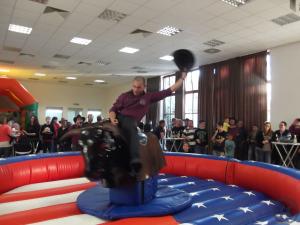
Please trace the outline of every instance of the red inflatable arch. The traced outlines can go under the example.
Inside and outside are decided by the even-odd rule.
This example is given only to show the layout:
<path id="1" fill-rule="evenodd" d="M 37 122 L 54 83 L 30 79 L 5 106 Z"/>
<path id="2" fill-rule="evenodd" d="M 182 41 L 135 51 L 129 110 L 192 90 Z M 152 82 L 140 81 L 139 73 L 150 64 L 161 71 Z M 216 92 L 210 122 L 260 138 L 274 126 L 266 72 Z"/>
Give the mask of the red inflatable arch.
<path id="1" fill-rule="evenodd" d="M 22 84 L 20 84 L 17 80 L 8 78 L 0 78 L 0 112 L 20 112 L 21 116 L 21 123 L 24 127 L 25 123 L 28 122 L 28 117 L 32 114 L 38 115 L 37 114 L 37 107 L 38 105 L 36 100 L 35 99 Z"/>

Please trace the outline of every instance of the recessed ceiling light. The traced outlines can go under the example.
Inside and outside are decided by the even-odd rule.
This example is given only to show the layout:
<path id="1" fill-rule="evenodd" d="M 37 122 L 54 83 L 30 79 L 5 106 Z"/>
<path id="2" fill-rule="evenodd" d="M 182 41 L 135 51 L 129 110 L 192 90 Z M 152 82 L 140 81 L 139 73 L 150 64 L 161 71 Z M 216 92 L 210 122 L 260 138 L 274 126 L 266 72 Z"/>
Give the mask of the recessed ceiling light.
<path id="1" fill-rule="evenodd" d="M 161 34 L 167 36 L 172 36 L 182 31 L 183 30 L 174 27 L 168 26 L 167 26 L 163 28 L 156 32 L 159 34 Z"/>
<path id="2" fill-rule="evenodd" d="M 9 69 L 1 68 L 0 68 L 0 72 L 10 72 L 10 70 Z"/>
<path id="3" fill-rule="evenodd" d="M 119 50 L 121 52 L 132 54 L 139 51 L 139 49 L 137 49 L 129 47 L 125 47 Z"/>
<path id="4" fill-rule="evenodd" d="M 167 55 L 159 58 L 162 60 L 171 61 L 175 58 L 173 56 Z"/>
<path id="5" fill-rule="evenodd" d="M 36 73 L 33 75 L 43 77 L 47 75 L 43 73 Z"/>
<path id="6" fill-rule="evenodd" d="M 92 41 L 93 40 L 77 37 L 75 37 L 71 39 L 70 42 L 73 43 L 83 45 L 87 45 L 91 43 Z"/>
<path id="7" fill-rule="evenodd" d="M 78 78 L 74 77 L 66 77 L 66 79 L 72 80 L 76 80 Z"/>
<path id="8" fill-rule="evenodd" d="M 9 24 L 9 26 L 8 30 L 14 32 L 26 34 L 30 34 L 32 30 L 32 28 L 19 25 L 11 24 Z"/>
<path id="9" fill-rule="evenodd" d="M 99 83 L 105 83 L 105 81 L 103 80 L 94 80 L 94 82 Z"/>

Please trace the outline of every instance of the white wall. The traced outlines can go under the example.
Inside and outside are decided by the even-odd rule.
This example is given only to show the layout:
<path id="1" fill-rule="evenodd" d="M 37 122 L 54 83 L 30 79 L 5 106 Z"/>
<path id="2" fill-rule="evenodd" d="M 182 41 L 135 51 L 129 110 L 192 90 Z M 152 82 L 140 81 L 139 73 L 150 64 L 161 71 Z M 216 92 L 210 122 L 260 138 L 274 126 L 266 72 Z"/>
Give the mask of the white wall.
<path id="1" fill-rule="evenodd" d="M 273 127 L 277 128 L 280 121 L 284 120 L 290 125 L 293 120 L 300 117 L 300 103 L 299 99 L 300 95 L 300 42 L 296 43 L 290 44 L 271 49 L 270 53 L 271 57 L 272 92 L 271 105 L 271 120 Z"/>
<path id="2" fill-rule="evenodd" d="M 67 108 L 84 108 L 83 115 L 86 115 L 88 109 L 101 109 L 103 117 L 107 117 L 107 113 L 115 99 L 117 98 L 120 93 L 126 90 L 130 90 L 130 83 L 125 83 L 124 85 L 115 87 L 107 88 L 84 87 L 76 86 L 72 86 L 60 84 L 51 84 L 32 81 L 28 81 L 20 80 L 24 87 L 35 97 L 39 104 L 39 114 L 38 116 L 41 124 L 45 121 L 45 111 L 46 107 L 63 107 L 63 116 L 67 118 Z M 77 103 L 80 105 L 73 105 Z"/>

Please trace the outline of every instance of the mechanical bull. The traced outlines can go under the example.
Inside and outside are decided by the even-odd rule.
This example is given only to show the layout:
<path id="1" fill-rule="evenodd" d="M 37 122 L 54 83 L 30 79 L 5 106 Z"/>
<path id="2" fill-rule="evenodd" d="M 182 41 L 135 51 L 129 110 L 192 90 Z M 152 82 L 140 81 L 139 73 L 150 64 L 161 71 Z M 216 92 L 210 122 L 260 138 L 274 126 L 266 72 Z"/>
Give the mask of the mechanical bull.
<path id="1" fill-rule="evenodd" d="M 85 162 L 85 176 L 91 180 L 100 180 L 104 187 L 112 188 L 132 185 L 139 181 L 142 181 L 150 177 L 157 175 L 160 169 L 165 166 L 165 161 L 162 150 L 159 144 L 157 137 L 151 133 L 138 133 L 139 141 L 139 149 L 135 149 L 139 152 L 139 165 L 132 166 L 132 160 L 130 156 L 135 154 L 129 153 L 128 143 L 122 134 L 120 129 L 109 122 L 107 120 L 101 124 L 72 130 L 67 133 L 62 139 L 68 138 L 73 135 L 79 135 L 80 133 L 79 143 L 83 148 L 82 152 Z"/>

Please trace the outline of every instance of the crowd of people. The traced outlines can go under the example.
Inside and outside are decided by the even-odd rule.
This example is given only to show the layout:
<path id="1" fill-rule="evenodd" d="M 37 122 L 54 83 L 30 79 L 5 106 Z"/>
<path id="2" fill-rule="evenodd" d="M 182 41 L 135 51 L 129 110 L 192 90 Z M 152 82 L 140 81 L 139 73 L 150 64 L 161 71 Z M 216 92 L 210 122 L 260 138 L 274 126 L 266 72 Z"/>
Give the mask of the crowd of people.
<path id="1" fill-rule="evenodd" d="M 92 114 L 87 115 L 87 121 L 85 121 L 85 117 L 78 115 L 73 119 L 74 124 L 64 118 L 62 118 L 59 122 L 57 117 L 52 117 L 46 116 L 44 124 L 40 124 L 37 116 L 33 115 L 30 117 L 30 121 L 28 125 L 25 129 L 20 127 L 18 123 L 12 119 L 9 119 L 5 116 L 0 116 L 0 157 L 8 157 L 14 155 L 15 152 L 28 152 L 28 148 L 31 153 L 51 153 L 61 151 L 77 151 L 81 150 L 81 146 L 78 144 L 79 134 L 73 134 L 72 136 L 62 139 L 62 138 L 68 131 L 90 125 L 100 123 L 102 120 L 101 116 L 97 116 L 97 122 L 93 123 L 94 118 Z"/>
<path id="2" fill-rule="evenodd" d="M 182 152 L 205 154 L 210 154 L 218 156 L 223 156 L 231 158 L 236 158 L 240 160 L 254 160 L 269 163 L 280 164 L 280 159 L 278 154 L 271 142 L 300 142 L 300 118 L 295 119 L 293 123 L 288 127 L 285 121 L 280 121 L 278 129 L 273 130 L 270 122 L 265 122 L 262 126 L 262 130 L 260 130 L 258 125 L 253 125 L 249 131 L 243 126 L 243 121 L 232 118 L 225 118 L 224 121 L 217 123 L 215 131 L 214 131 L 211 136 L 206 128 L 206 122 L 200 119 L 198 127 L 195 127 L 192 120 L 186 119 L 184 120 L 173 118 L 171 127 L 167 130 L 165 121 L 161 120 L 156 128 L 154 128 L 153 132 L 161 141 L 166 137 L 181 138 L 181 140 L 175 140 L 175 145 L 177 145 L 177 149 Z M 166 149 L 169 150 L 171 145 L 167 139 Z M 296 158 L 298 157 L 298 168 L 300 163 L 300 151 Z"/>
<path id="3" fill-rule="evenodd" d="M 280 159 L 278 154 L 274 149 L 272 142 L 300 142 L 300 118 L 295 119 L 293 123 L 288 127 L 285 121 L 280 121 L 278 129 L 273 130 L 270 122 L 265 122 L 261 131 L 258 125 L 253 125 L 249 131 L 244 128 L 243 121 L 232 118 L 227 118 L 222 122 L 217 123 L 215 131 L 210 136 L 206 126 L 206 121 L 200 120 L 198 126 L 194 126 L 193 120 L 186 119 L 184 120 L 173 118 L 172 123 L 170 128 L 166 128 L 166 122 L 163 120 L 159 121 L 158 126 L 153 129 L 151 125 L 141 123 L 140 128 L 146 132 L 153 132 L 160 141 L 167 137 L 180 138 L 174 142 L 179 152 L 205 154 L 209 154 L 244 160 L 254 160 L 269 163 L 280 164 Z M 97 122 L 93 124 L 93 114 L 88 114 L 86 122 L 84 117 L 77 115 L 73 120 L 74 124 L 63 118 L 59 121 L 56 117 L 45 117 L 45 124 L 40 124 L 38 118 L 34 115 L 30 117 L 30 122 L 26 129 L 22 129 L 18 123 L 13 121 L 7 121 L 6 117 L 0 115 L 0 157 L 7 157 L 12 156 L 14 152 L 26 145 L 33 151 L 30 153 L 51 153 L 61 151 L 78 151 L 82 149 L 78 143 L 79 135 L 73 135 L 68 138 L 61 139 L 68 131 L 90 125 L 100 123 L 102 120 L 101 116 L 97 116 Z M 166 150 L 170 149 L 172 144 L 171 141 L 166 141 Z M 300 160 L 300 152 L 295 163 L 299 168 Z"/>

